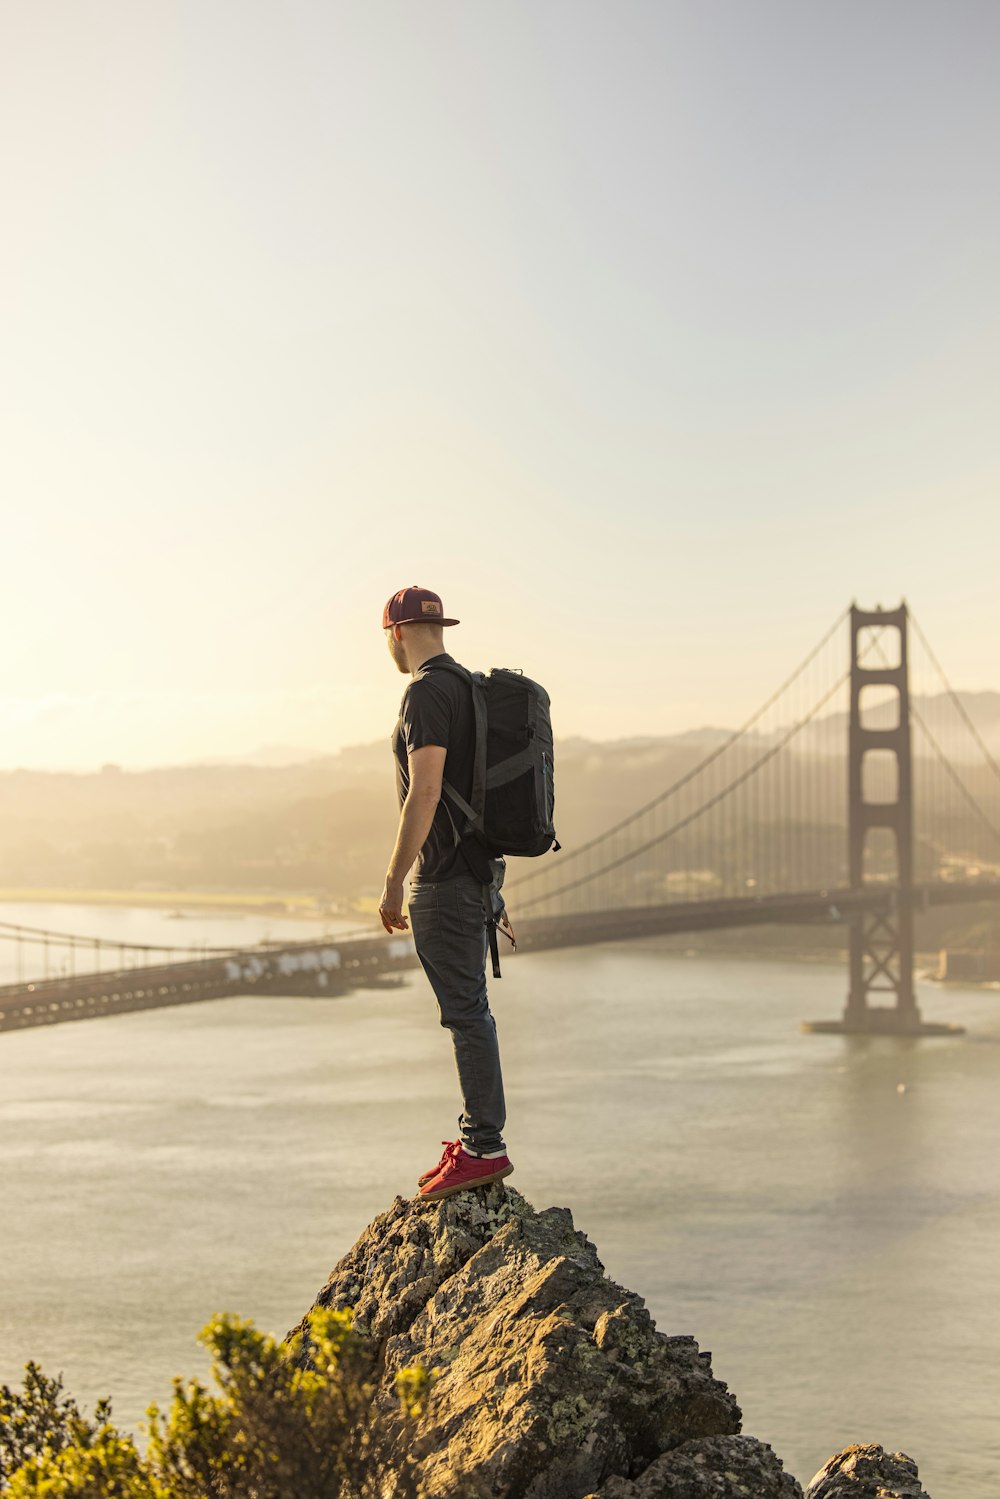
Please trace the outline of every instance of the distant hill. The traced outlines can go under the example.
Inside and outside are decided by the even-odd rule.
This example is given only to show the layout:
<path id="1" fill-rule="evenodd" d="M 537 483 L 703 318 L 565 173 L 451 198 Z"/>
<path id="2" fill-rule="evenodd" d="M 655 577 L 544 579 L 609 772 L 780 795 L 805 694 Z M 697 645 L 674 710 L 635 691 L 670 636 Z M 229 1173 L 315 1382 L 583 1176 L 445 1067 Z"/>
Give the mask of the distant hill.
<path id="1" fill-rule="evenodd" d="M 329 758 L 329 756 L 318 754 L 315 749 L 291 745 L 266 745 L 252 751 L 206 757 L 201 757 L 194 761 L 184 763 L 188 766 L 244 765 L 262 767 L 279 767 L 300 764 L 320 758 Z"/>
<path id="2" fill-rule="evenodd" d="M 35 776 L 50 789 L 125 774 L 132 783 L 152 788 L 168 781 L 175 790 L 200 784 L 218 789 L 217 772 L 233 770 L 232 788 L 256 785 L 251 773 L 244 781 L 237 772 L 276 772 L 275 785 L 288 777 L 328 777 L 338 784 L 349 784 L 391 770 L 388 734 L 374 741 L 324 753 L 293 745 L 269 745 L 227 756 L 212 756 L 179 765 L 124 772 L 120 766 L 109 764 L 97 772 L 0 771 L 0 810 L 3 804 L 2 784 L 6 778 L 16 777 L 19 789 L 29 786 Z M 597 754 L 659 755 L 673 748 L 711 750 L 732 738 L 734 727 L 704 725 L 662 736 L 627 736 L 616 739 L 592 739 L 577 735 L 556 739 L 560 760 Z M 912 694 L 911 706 L 939 741 L 948 740 L 948 748 L 970 760 L 979 759 L 979 749 L 946 693 L 926 697 Z M 1000 757 L 1000 691 L 959 692 L 959 699 L 993 755 Z M 847 745 L 847 712 L 836 712 L 818 718 L 802 730 L 795 744 L 814 752 L 840 754 Z M 887 727 L 893 720 L 893 705 L 887 701 L 866 711 L 866 721 L 873 727 Z M 746 738 L 766 744 L 783 735 L 793 725 L 786 723 L 766 734 L 752 732 Z M 914 752 L 926 752 L 926 738 L 914 723 Z"/>
<path id="3" fill-rule="evenodd" d="M 89 774 L 17 770 L 0 773 L 0 885 L 8 887 L 144 888 L 309 892 L 340 899 L 378 892 L 398 818 L 388 738 L 287 764 L 281 758 L 292 750 L 273 745 L 243 760 L 134 771 L 111 765 Z M 557 828 L 565 846 L 581 843 L 658 795 L 732 734 L 728 728 L 706 726 L 669 736 L 599 741 L 576 736 L 557 741 Z M 846 715 L 838 713 L 816 721 L 801 736 L 799 758 L 804 767 L 822 761 L 822 775 L 840 782 L 846 747 Z M 949 700 L 944 695 L 914 699 L 917 712 L 953 758 L 982 759 Z M 963 694 L 964 705 L 993 753 L 1000 759 L 1000 692 Z M 767 822 L 780 814 L 779 802 L 770 803 L 765 776 L 754 813 Z M 741 748 L 745 762 L 775 738 L 751 735 Z M 996 790 L 986 767 L 980 772 L 986 792 Z M 924 735 L 915 731 L 915 751 L 927 751 Z M 887 708 L 873 710 L 872 723 L 885 722 Z"/>
<path id="4" fill-rule="evenodd" d="M 922 722 L 950 757 L 961 762 L 975 762 L 983 758 L 974 738 L 948 695 L 942 693 L 931 696 L 911 695 L 911 715 L 914 755 L 924 755 L 932 753 Z M 1000 759 L 1000 691 L 960 692 L 957 697 L 992 754 Z M 817 720 L 802 731 L 803 744 L 814 752 L 829 753 L 846 744 L 848 721 L 847 712 L 838 712 Z M 895 722 L 895 703 L 887 701 L 868 710 L 863 707 L 865 724 L 874 728 L 892 727 Z"/>

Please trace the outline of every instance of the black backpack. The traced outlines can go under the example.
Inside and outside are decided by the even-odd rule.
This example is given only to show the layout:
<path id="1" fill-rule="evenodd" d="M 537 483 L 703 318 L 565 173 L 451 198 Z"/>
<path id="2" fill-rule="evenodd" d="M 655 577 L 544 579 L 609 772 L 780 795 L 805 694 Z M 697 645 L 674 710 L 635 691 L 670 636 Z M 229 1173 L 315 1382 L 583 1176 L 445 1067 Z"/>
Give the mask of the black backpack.
<path id="1" fill-rule="evenodd" d="M 466 801 L 446 779 L 442 789 L 459 817 L 449 812 L 457 840 L 471 869 L 483 883 L 494 975 L 500 977 L 496 945 L 496 919 L 504 910 L 498 887 L 503 877 L 494 864 L 505 856 L 536 857 L 559 847 L 554 828 L 554 764 L 549 695 L 542 686 L 515 669 L 493 668 L 488 675 L 468 670 L 454 662 L 439 662 L 432 669 L 453 671 L 471 685 L 476 729 L 474 764 L 470 801 Z M 497 894 L 487 897 L 484 889 L 494 887 Z"/>
<path id="2" fill-rule="evenodd" d="M 537 857 L 557 845 L 553 823 L 554 801 L 553 739 L 549 697 L 544 688 L 518 671 L 494 667 L 489 674 L 471 672 L 455 663 L 440 662 L 434 668 L 452 671 L 471 684 L 476 730 L 471 800 L 467 802 L 447 780 L 442 790 L 461 815 L 460 837 L 472 837 L 490 859 L 504 856 Z"/>

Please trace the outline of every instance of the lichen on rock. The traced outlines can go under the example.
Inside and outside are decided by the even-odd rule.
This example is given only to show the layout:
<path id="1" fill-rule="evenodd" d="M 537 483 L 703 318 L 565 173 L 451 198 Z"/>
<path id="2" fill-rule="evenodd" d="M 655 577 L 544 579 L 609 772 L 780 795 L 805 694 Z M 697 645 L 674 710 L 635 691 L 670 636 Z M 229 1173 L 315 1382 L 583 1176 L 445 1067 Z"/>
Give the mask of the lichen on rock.
<path id="1" fill-rule="evenodd" d="M 830 1459 L 814 1477 L 806 1491 L 806 1499 L 930 1499 L 920 1482 L 917 1465 L 912 1458 L 901 1452 L 887 1453 L 882 1446 L 875 1444 L 859 1444 L 847 1447 Z"/>
<path id="2" fill-rule="evenodd" d="M 801 1487 L 768 1445 L 742 1433 L 740 1407 L 691 1336 L 659 1332 L 640 1298 L 608 1278 L 591 1241 L 575 1227 L 569 1209 L 553 1207 L 537 1213 L 518 1192 L 498 1184 L 429 1204 L 397 1198 L 335 1267 L 315 1304 L 336 1309 L 354 1308 L 356 1326 L 375 1344 L 380 1379 L 376 1400 L 390 1421 L 398 1410 L 396 1376 L 415 1366 L 434 1371 L 434 1382 L 418 1417 L 413 1443 L 427 1499 L 781 1499 L 803 1499 Z M 872 1446 L 839 1453 L 814 1479 L 806 1499 L 927 1499 L 910 1458 Z M 308 1331 L 302 1323 L 304 1357 L 308 1360 Z"/>
<path id="3" fill-rule="evenodd" d="M 769 1445 L 749 1436 L 731 1435 L 692 1440 L 655 1459 L 640 1476 L 631 1481 L 613 1477 L 598 1491 L 586 1499 L 802 1499 L 802 1490 L 794 1477 L 784 1471 L 782 1464 Z"/>
<path id="4" fill-rule="evenodd" d="M 580 1499 L 614 1475 L 632 1479 L 660 1455 L 693 1440 L 739 1432 L 740 1408 L 691 1338 L 658 1333 L 641 1299 L 608 1278 L 593 1246 L 563 1207 L 536 1212 L 519 1193 L 499 1185 L 428 1204 L 397 1199 L 338 1264 L 318 1297 L 318 1306 L 355 1308 L 356 1325 L 376 1342 L 382 1374 L 381 1397 L 389 1406 L 395 1374 L 415 1364 L 437 1371 L 433 1394 L 419 1423 L 417 1439 L 427 1491 L 435 1496 L 476 1489 L 497 1499 Z"/>

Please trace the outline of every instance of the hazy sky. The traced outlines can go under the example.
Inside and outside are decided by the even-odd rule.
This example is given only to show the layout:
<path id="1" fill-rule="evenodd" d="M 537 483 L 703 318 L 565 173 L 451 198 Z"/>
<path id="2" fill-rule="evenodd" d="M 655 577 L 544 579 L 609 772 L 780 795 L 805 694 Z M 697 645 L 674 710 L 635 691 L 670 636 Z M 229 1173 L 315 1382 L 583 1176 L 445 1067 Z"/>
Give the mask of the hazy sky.
<path id="1" fill-rule="evenodd" d="M 291 743 L 322 751 L 388 734 L 401 691 L 379 628 L 384 598 L 411 581 L 435 586 L 464 624 L 449 639 L 468 665 L 521 665 L 551 688 L 558 731 L 602 738 L 740 721 L 851 600 L 892 605 L 905 593 L 958 686 L 999 689 L 1000 591 L 1000 5 L 982 0 L 218 0 L 0 0 L 2 627 L 0 766 L 149 765 Z"/>

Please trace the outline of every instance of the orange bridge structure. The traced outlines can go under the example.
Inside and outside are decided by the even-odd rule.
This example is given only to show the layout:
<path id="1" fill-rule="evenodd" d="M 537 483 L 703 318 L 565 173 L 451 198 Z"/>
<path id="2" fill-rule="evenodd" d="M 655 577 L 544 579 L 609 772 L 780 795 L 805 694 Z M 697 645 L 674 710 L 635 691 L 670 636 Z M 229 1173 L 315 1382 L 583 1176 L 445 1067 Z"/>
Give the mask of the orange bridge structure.
<path id="1" fill-rule="evenodd" d="M 507 895 L 522 951 L 763 924 L 838 925 L 848 931 L 847 992 L 842 1016 L 808 1024 L 806 1029 L 850 1034 L 941 1035 L 958 1028 L 922 1017 L 914 993 L 914 916 L 954 904 L 1000 902 L 1000 767 L 905 603 L 892 610 L 848 608 L 740 729 L 702 737 L 668 786 L 595 836 L 509 872 Z M 0 987 L 0 1031 L 248 994 L 328 996 L 395 983 L 417 961 L 409 937 L 357 931 L 307 942 L 195 951 L 131 944 L 2 923 L 0 938 L 17 944 L 19 971 L 27 967 L 24 954 L 43 950 L 43 974 Z M 640 742 L 621 746 L 622 783 L 645 752 Z M 61 954 L 61 972 L 50 974 L 52 953 Z M 839 639 L 850 641 L 846 670 Z"/>

